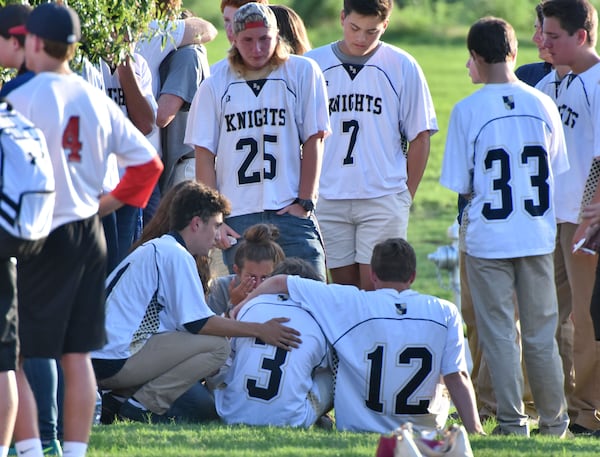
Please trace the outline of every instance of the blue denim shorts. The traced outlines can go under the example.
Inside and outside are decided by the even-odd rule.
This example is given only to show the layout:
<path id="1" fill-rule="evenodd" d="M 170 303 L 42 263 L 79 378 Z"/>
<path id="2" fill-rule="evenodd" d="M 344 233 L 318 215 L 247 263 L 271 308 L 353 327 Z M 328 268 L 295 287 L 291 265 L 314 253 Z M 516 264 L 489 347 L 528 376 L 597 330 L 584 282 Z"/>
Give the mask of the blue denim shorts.
<path id="1" fill-rule="evenodd" d="M 278 227 L 280 235 L 277 241 L 287 257 L 299 257 L 312 264 L 325 281 L 326 276 L 325 257 L 321 235 L 316 218 L 313 213 L 309 218 L 302 218 L 294 216 L 288 213 L 279 216 L 275 210 L 268 210 L 263 212 L 225 218 L 225 223 L 241 235 L 249 227 L 258 223 L 272 224 Z M 223 261 L 232 274 L 236 245 L 223 251 Z"/>

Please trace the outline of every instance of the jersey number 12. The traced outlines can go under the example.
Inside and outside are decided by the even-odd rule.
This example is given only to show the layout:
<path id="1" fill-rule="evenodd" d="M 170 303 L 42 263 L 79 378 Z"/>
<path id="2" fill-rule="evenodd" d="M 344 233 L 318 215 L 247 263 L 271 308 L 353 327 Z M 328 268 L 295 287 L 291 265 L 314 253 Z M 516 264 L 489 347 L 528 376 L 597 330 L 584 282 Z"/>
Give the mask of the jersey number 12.
<path id="1" fill-rule="evenodd" d="M 399 415 L 404 414 L 411 415 L 428 413 L 429 401 L 428 399 L 419 400 L 418 403 L 408 403 L 410 398 L 432 371 L 432 354 L 426 347 L 407 347 L 398 354 L 397 365 L 411 365 L 413 360 L 418 360 L 421 362 L 420 367 L 412 377 L 405 382 L 403 387 L 395 394 L 393 414 Z M 368 382 L 368 397 L 365 402 L 366 406 L 370 409 L 383 414 L 384 408 L 384 404 L 381 398 L 381 393 L 384 382 L 392 382 L 396 380 L 392 378 L 383 379 L 382 375 L 385 356 L 383 345 L 377 345 L 373 351 L 367 354 L 367 358 L 370 362 L 370 366 Z"/>

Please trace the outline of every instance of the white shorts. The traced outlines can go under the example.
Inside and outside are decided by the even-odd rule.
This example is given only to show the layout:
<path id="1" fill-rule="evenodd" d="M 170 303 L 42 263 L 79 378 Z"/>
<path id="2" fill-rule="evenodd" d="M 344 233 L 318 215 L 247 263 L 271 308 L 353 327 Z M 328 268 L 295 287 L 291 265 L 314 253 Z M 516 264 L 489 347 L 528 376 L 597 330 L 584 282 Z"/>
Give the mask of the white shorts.
<path id="1" fill-rule="evenodd" d="M 399 237 L 406 239 L 410 208 L 412 200 L 409 190 L 372 199 L 354 199 L 332 200 L 323 198 L 319 199 L 316 213 L 321 229 L 325 248 L 327 268 L 339 268 L 357 263 L 362 264 L 370 264 L 373 249 L 376 244 L 389 238 Z"/>

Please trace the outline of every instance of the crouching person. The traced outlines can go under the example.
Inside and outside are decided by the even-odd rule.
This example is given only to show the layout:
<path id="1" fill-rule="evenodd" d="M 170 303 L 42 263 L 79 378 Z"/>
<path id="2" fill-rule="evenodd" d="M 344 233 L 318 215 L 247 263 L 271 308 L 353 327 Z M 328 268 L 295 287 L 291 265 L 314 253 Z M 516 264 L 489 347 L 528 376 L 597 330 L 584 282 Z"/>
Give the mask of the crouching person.
<path id="1" fill-rule="evenodd" d="M 107 279 L 106 324 L 108 343 L 100 350 L 91 354 L 99 388 L 112 391 L 103 396 L 103 413 L 137 421 L 161 422 L 174 401 L 200 380 L 219 369 L 229 355 L 230 348 L 226 336 L 243 336 L 259 338 L 268 343 L 289 350 L 299 344 L 298 332 L 281 324 L 289 319 L 275 318 L 263 323 L 244 323 L 216 316 L 207 306 L 193 255 L 206 256 L 217 240 L 223 217 L 229 213 L 229 202 L 219 193 L 191 180 L 181 188 L 174 197 L 170 214 L 170 232 L 143 244 L 126 257 Z"/>

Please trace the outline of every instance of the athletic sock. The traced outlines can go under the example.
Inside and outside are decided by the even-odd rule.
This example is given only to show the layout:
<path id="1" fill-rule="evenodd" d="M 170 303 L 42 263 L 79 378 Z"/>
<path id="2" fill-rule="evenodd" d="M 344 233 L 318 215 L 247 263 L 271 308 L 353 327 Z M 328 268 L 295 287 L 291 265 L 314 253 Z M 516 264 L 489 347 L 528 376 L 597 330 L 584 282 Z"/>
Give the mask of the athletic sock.
<path id="1" fill-rule="evenodd" d="M 85 457 L 87 451 L 87 447 L 88 447 L 87 443 L 67 441 L 65 441 L 63 445 L 63 457 Z"/>
<path id="2" fill-rule="evenodd" d="M 9 447 L 7 446 L 0 446 L 0 457 L 7 457 L 9 451 Z"/>
<path id="3" fill-rule="evenodd" d="M 15 448 L 19 456 L 28 457 L 43 457 L 43 453 L 41 441 L 39 438 L 33 438 L 29 439 L 26 439 L 15 443 Z"/>

